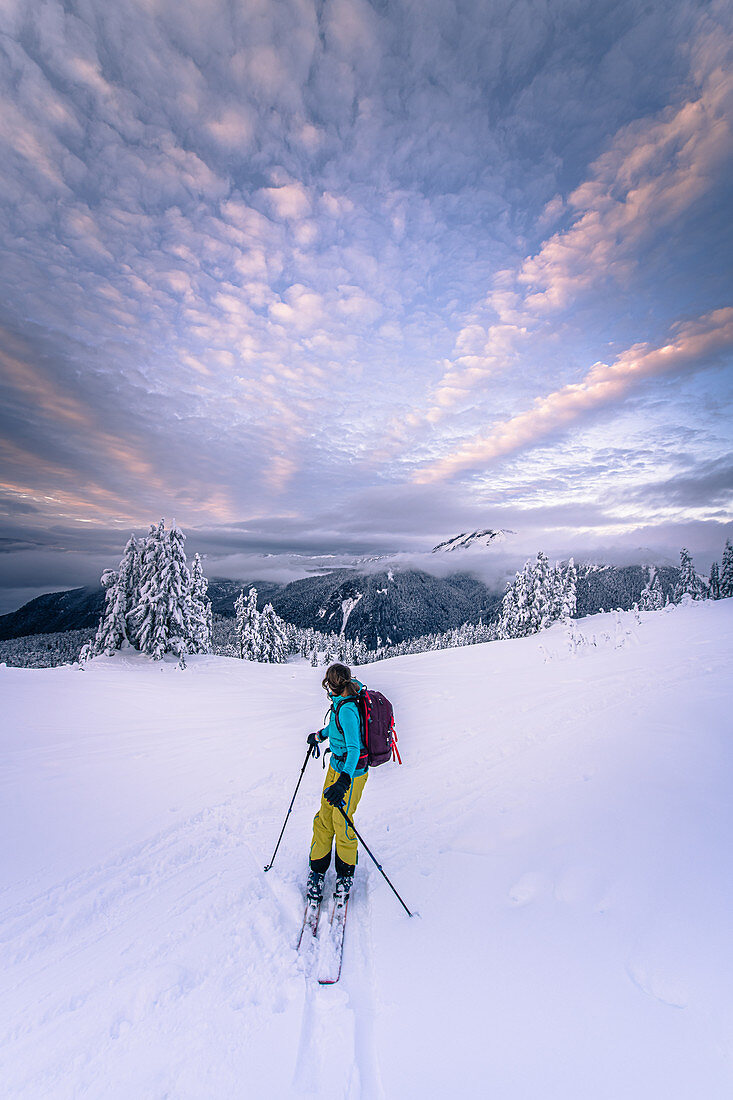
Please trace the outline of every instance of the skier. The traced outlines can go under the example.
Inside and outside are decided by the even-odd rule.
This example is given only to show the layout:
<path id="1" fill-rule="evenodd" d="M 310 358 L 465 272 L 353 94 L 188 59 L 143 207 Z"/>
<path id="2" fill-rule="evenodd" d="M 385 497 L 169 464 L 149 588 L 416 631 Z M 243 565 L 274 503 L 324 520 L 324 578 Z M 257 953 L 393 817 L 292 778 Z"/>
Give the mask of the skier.
<path id="1" fill-rule="evenodd" d="M 331 701 L 328 724 L 321 730 L 308 735 L 307 741 L 314 748 L 328 738 L 332 757 L 325 779 L 320 808 L 314 819 L 307 893 L 309 902 L 319 904 L 322 897 L 325 874 L 330 864 L 334 837 L 336 842 L 335 868 L 337 877 L 334 899 L 345 901 L 350 891 L 357 861 L 357 839 L 337 807 L 342 806 L 352 821 L 367 779 L 367 766 L 362 756 L 361 722 L 357 698 L 364 685 L 352 678 L 350 667 L 336 663 L 329 666 L 322 683 Z"/>

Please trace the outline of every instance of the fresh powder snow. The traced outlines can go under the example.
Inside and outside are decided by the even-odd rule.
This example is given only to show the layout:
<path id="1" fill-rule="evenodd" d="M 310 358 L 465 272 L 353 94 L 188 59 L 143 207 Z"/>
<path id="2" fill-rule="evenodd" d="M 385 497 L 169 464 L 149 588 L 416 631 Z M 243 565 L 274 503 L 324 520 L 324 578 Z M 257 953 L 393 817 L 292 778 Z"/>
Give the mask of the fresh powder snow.
<path id="1" fill-rule="evenodd" d="M 733 1093 L 733 978 L 731 852 L 733 848 L 732 599 L 647 612 L 599 615 L 524 638 L 387 660 L 356 671 L 393 701 L 404 762 L 371 773 L 357 816 L 359 830 L 416 916 L 409 919 L 363 852 L 350 901 L 341 981 L 320 988 L 309 957 L 296 953 L 312 820 L 324 776 L 318 762 L 309 763 L 274 868 L 265 872 L 305 755 L 305 734 L 323 724 L 322 672 L 302 663 L 265 665 L 209 656 L 192 656 L 184 672 L 173 658 L 156 663 L 128 649 L 77 668 L 34 670 L 0 667 L 3 867 L 0 924 L 0 1077 L 2 1096 L 31 1100 L 65 1098 L 209 1100 L 214 1097 L 427 1098 L 470 1094 L 507 1100 L 728 1100 Z"/>

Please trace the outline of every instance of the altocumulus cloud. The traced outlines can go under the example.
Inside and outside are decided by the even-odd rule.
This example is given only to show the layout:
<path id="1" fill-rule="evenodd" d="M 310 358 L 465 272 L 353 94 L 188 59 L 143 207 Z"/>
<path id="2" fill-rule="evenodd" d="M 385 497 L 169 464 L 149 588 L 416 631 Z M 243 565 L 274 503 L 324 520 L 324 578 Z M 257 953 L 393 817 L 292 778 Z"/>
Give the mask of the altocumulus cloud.
<path id="1" fill-rule="evenodd" d="M 372 550 L 380 540 L 396 551 L 480 524 L 563 530 L 619 530 L 612 469 L 605 463 L 608 508 L 591 513 L 586 494 L 625 417 L 650 411 L 644 462 L 626 465 L 615 489 L 638 507 L 626 527 L 655 521 L 644 486 L 668 482 L 650 458 L 690 431 L 690 444 L 676 471 L 693 479 L 730 454 L 730 432 L 701 426 L 729 408 L 731 85 L 726 59 L 732 39 L 730 10 L 723 3 L 599 2 L 581 18 L 570 0 L 400 4 L 345 0 L 245 4 L 120 0 L 114 5 L 6 0 L 0 12 L 0 224 L 3 240 L 0 344 L 2 512 L 13 553 L 77 550 L 70 533 L 83 525 L 91 542 L 164 514 L 203 532 L 230 531 L 235 548 Z M 724 526 L 731 511 L 719 478 L 696 480 L 703 496 L 694 521 Z M 546 484 L 557 485 L 549 512 Z"/>

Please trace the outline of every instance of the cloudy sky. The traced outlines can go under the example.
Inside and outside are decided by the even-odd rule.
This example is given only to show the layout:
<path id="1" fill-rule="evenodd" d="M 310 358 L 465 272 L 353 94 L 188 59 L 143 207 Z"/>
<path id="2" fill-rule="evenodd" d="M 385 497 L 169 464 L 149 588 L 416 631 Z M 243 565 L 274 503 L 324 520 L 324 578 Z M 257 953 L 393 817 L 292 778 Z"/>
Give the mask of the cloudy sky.
<path id="1" fill-rule="evenodd" d="M 648 547 L 673 556 L 684 541 L 707 563 L 733 531 L 732 402 L 733 19 L 729 3 L 651 0 L 216 0 L 0 0 L 0 382 L 2 402 L 0 529 L 4 611 L 18 595 L 93 579 L 99 565 L 117 559 L 128 534 L 165 515 L 189 532 L 189 546 L 229 565 L 265 553 L 414 551 L 473 527 L 510 527 L 529 552 Z"/>

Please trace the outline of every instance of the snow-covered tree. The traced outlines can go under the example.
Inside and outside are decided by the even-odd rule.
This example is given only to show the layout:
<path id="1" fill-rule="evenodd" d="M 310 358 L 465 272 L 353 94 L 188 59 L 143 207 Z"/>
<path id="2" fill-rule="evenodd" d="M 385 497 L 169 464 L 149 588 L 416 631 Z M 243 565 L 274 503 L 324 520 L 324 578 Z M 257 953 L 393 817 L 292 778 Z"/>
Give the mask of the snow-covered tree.
<path id="1" fill-rule="evenodd" d="M 683 595 L 688 595 L 695 600 L 702 598 L 702 585 L 695 571 L 691 555 L 686 548 L 682 548 L 680 552 L 680 578 L 678 588 L 678 597 L 681 599 Z"/>
<path id="2" fill-rule="evenodd" d="M 522 571 L 517 574 L 515 580 L 515 592 L 516 614 L 514 637 L 522 637 L 532 633 L 532 628 L 534 597 L 534 590 L 533 567 L 531 562 L 527 561 Z"/>
<path id="3" fill-rule="evenodd" d="M 720 594 L 721 598 L 733 596 L 733 546 L 727 538 L 722 559 L 722 566 L 720 576 Z"/>
<path id="4" fill-rule="evenodd" d="M 715 561 L 712 562 L 708 583 L 708 599 L 717 600 L 720 598 L 720 580 L 718 563 Z"/>
<path id="5" fill-rule="evenodd" d="M 516 582 L 520 574 L 516 573 L 514 582 L 508 582 L 502 601 L 498 624 L 498 630 L 499 638 L 504 639 L 508 639 L 515 636 L 517 617 Z"/>
<path id="6" fill-rule="evenodd" d="M 285 663 L 287 656 L 287 646 L 286 625 L 281 618 L 277 616 L 271 603 L 267 603 L 260 617 L 260 661 L 271 663 Z"/>
<path id="7" fill-rule="evenodd" d="M 647 582 L 640 596 L 638 604 L 640 610 L 650 611 L 661 609 L 664 605 L 664 597 L 655 566 L 648 566 L 649 573 Z"/>
<path id="8" fill-rule="evenodd" d="M 571 556 L 565 570 L 561 572 L 561 592 L 560 607 L 558 616 L 563 622 L 575 617 L 577 610 L 577 570 Z"/>
<path id="9" fill-rule="evenodd" d="M 164 652 L 164 626 L 165 622 L 159 585 L 159 578 L 165 553 L 163 544 L 165 537 L 164 520 L 158 525 L 151 525 L 149 533 L 143 543 L 140 559 L 139 593 L 138 602 L 131 612 L 131 617 L 137 647 L 143 652 L 152 655 L 162 656 Z"/>
<path id="10" fill-rule="evenodd" d="M 83 647 L 80 656 L 82 662 L 100 654 L 105 653 L 109 655 L 119 648 L 126 636 L 126 625 L 124 618 L 120 618 L 118 610 L 119 580 L 119 572 L 111 569 L 105 569 L 101 577 L 101 583 L 105 590 L 105 605 L 95 637 Z"/>
<path id="11" fill-rule="evenodd" d="M 237 633 L 241 658 L 250 661 L 259 661 L 263 660 L 262 651 L 261 617 L 257 607 L 257 590 L 252 586 L 245 601 L 243 590 L 235 603 L 235 607 L 237 618 Z"/>
<path id="12" fill-rule="evenodd" d="M 212 607 L 207 595 L 208 589 L 208 581 L 204 574 L 200 556 L 197 552 L 194 557 L 191 570 L 191 651 L 195 653 L 210 653 L 212 640 Z"/>
<path id="13" fill-rule="evenodd" d="M 176 654 L 184 668 L 186 654 L 190 652 L 192 635 L 191 579 L 186 561 L 183 532 L 174 525 L 168 533 L 162 519 L 158 526 L 153 525 L 144 547 L 141 564 L 140 602 L 131 614 L 137 627 L 136 639 L 139 650 L 158 660 L 168 651 Z"/>
<path id="14" fill-rule="evenodd" d="M 133 533 L 128 541 L 117 571 L 108 569 L 103 572 L 101 582 L 106 591 L 104 612 L 101 617 L 95 638 L 85 647 L 80 656 L 84 660 L 103 653 L 110 655 L 126 643 L 134 644 L 135 633 L 130 614 L 137 601 L 139 589 L 139 545 Z"/>
<path id="15" fill-rule="evenodd" d="M 152 525 L 148 537 L 138 541 L 133 534 L 127 544 L 118 571 L 105 571 L 101 581 L 107 589 L 105 608 L 95 639 L 83 652 L 82 659 L 102 652 L 110 653 L 127 643 L 159 660 L 166 652 L 175 652 L 184 668 L 187 653 L 202 651 L 208 634 L 210 646 L 211 610 L 206 598 L 206 581 L 198 561 L 196 583 L 188 570 L 184 546 L 185 536 L 175 524 L 168 532 L 162 519 L 159 525 Z"/>
<path id="16" fill-rule="evenodd" d="M 183 663 L 186 654 L 194 651 L 194 618 L 192 578 L 188 568 L 184 546 L 185 536 L 181 529 L 174 525 L 168 534 L 165 557 L 161 580 L 161 587 L 165 597 L 168 636 L 166 650 L 177 654 Z"/>
<path id="17" fill-rule="evenodd" d="M 132 612 L 139 602 L 141 577 L 141 563 L 145 540 L 138 540 L 133 533 L 127 543 L 120 567 L 120 573 L 124 575 L 127 597 L 127 607 L 126 616 L 128 641 L 135 646 L 135 631 L 132 619 Z"/>
<path id="18" fill-rule="evenodd" d="M 536 562 L 528 576 L 531 598 L 529 611 L 530 633 L 534 633 L 544 628 L 553 621 L 553 613 L 554 597 L 553 574 L 546 556 L 543 552 L 539 550 Z"/>

